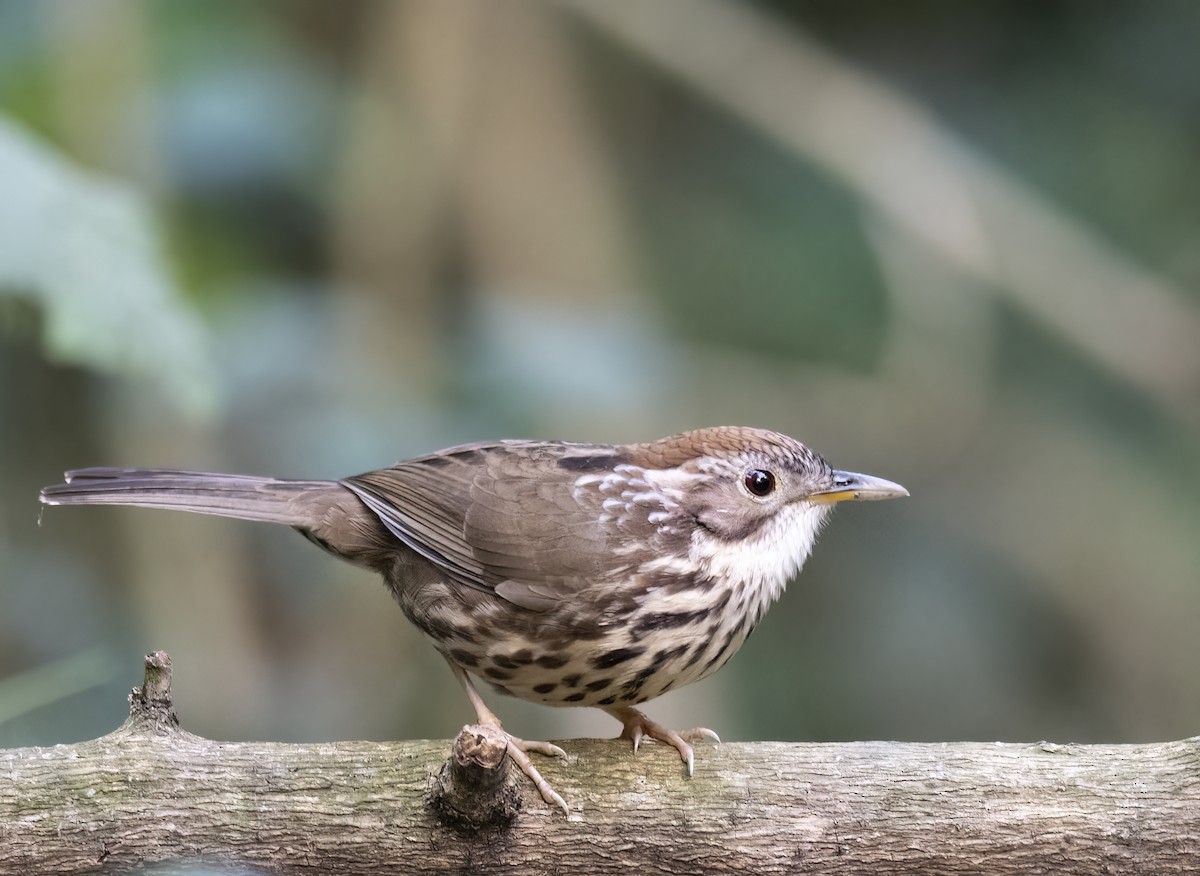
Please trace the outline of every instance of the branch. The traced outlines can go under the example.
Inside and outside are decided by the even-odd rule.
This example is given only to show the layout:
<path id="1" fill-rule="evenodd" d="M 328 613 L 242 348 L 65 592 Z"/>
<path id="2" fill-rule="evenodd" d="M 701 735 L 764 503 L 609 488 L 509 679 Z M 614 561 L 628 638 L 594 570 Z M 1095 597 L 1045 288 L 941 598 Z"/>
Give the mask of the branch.
<path id="1" fill-rule="evenodd" d="M 1191 872 L 1200 858 L 1200 739 L 1145 745 L 790 743 L 727 744 L 698 751 L 695 778 L 687 779 L 675 751 L 648 745 L 635 757 L 625 741 L 570 740 L 567 760 L 540 759 L 542 772 L 572 805 L 570 818 L 545 805 L 523 776 L 511 775 L 484 728 L 466 728 L 448 764 L 445 741 L 310 744 L 226 743 L 207 740 L 180 729 L 170 705 L 170 660 L 161 652 L 148 656 L 146 684 L 132 694 L 130 718 L 103 738 L 72 745 L 0 751 L 0 874 L 124 872 L 166 862 L 204 863 L 268 873 L 429 872 L 728 873 L 949 874 Z"/>
<path id="2" fill-rule="evenodd" d="M 926 245 L 951 265 L 1074 343 L 1084 353 L 1194 425 L 1200 415 L 1195 388 L 1200 377 L 1200 315 L 1189 292 L 1122 255 L 1098 235 L 940 125 L 933 114 L 882 79 L 853 66 L 763 10 L 762 5 L 720 0 L 561 0 L 579 16 L 793 154 L 817 164 L 890 223 Z M 921 198 L 912 197 L 913 180 L 920 180 Z M 1153 343 L 1130 343 L 1130 337 L 1159 339 Z"/>

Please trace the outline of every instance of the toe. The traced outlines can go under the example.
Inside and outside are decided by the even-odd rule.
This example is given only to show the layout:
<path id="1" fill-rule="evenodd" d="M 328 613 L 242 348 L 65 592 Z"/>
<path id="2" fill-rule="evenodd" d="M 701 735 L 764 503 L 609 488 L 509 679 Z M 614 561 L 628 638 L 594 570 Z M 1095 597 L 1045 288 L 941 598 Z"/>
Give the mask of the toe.
<path id="1" fill-rule="evenodd" d="M 528 752 L 534 752 L 548 756 L 559 757 L 566 757 L 566 751 L 558 746 L 548 742 L 540 741 L 526 741 L 522 740 L 522 750 Z"/>
<path id="2" fill-rule="evenodd" d="M 569 817 L 570 812 L 569 808 L 562 796 L 555 791 L 534 766 L 523 748 L 517 744 L 509 744 L 508 755 L 520 768 L 525 775 L 534 783 L 543 799 L 547 804 L 556 805 Z M 510 739 L 510 742 L 523 743 L 523 740 L 515 739 Z"/>
<path id="3" fill-rule="evenodd" d="M 506 733 L 510 747 L 515 747 L 523 752 L 533 752 L 548 756 L 565 757 L 566 753 L 562 748 L 549 742 L 525 740 Z"/>

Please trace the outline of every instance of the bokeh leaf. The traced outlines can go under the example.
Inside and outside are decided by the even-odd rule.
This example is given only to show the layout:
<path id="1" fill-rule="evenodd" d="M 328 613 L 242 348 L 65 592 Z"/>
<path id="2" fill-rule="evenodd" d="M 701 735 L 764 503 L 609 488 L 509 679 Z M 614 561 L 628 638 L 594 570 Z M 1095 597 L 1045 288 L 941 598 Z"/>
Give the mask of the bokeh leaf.
<path id="1" fill-rule="evenodd" d="M 0 118 L 0 293 L 32 299 L 44 312 L 44 343 L 49 357 L 108 373 L 152 381 L 183 411 L 198 415 L 212 408 L 214 384 L 208 364 L 203 323 L 168 272 L 154 218 L 143 199 L 127 186 L 79 169 L 4 117 Z"/>

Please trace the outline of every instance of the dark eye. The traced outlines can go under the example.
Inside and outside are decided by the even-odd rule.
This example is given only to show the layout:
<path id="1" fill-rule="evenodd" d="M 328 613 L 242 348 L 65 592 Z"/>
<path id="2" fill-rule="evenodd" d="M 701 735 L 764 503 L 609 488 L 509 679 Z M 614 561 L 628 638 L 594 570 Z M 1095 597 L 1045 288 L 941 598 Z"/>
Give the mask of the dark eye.
<path id="1" fill-rule="evenodd" d="M 755 496 L 764 497 L 773 492 L 776 486 L 775 476 L 770 471 L 755 469 L 747 473 L 744 480 L 745 485 L 749 492 Z"/>

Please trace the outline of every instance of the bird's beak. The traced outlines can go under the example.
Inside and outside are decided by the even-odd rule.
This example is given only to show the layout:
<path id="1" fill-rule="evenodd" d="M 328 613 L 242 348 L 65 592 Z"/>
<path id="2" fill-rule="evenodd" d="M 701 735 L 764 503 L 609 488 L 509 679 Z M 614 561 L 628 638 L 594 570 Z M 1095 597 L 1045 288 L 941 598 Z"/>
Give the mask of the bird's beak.
<path id="1" fill-rule="evenodd" d="M 908 496 L 909 492 L 899 484 L 881 478 L 858 473 L 834 470 L 834 486 L 827 490 L 810 495 L 808 500 L 816 503 L 829 504 L 849 500 L 869 501 L 889 499 Z"/>

